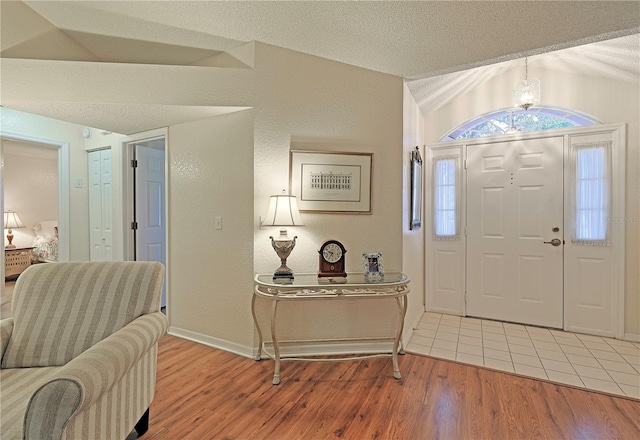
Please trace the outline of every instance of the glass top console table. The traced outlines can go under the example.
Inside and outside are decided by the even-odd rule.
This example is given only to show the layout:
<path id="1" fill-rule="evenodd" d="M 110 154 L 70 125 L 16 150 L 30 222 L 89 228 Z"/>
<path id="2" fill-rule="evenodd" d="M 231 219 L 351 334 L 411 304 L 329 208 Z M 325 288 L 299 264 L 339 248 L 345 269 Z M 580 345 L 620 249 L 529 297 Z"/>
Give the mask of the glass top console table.
<path id="1" fill-rule="evenodd" d="M 398 354 L 401 350 L 401 339 L 407 307 L 407 296 L 410 291 L 409 286 L 409 278 L 403 273 L 386 273 L 382 280 L 374 281 L 367 280 L 363 273 L 349 273 L 346 278 L 318 278 L 316 274 L 296 274 L 295 279 L 288 283 L 273 280 L 273 275 L 257 274 L 254 280 L 254 293 L 252 299 L 252 314 L 259 338 L 256 360 L 260 360 L 263 352 L 275 362 L 273 384 L 277 385 L 280 381 L 280 361 L 343 361 L 381 357 L 390 357 L 393 361 L 394 378 L 401 379 L 398 363 Z M 397 326 L 394 337 L 388 338 L 392 345 L 391 350 L 364 355 L 357 355 L 341 358 L 305 358 L 280 355 L 280 343 L 277 336 L 277 318 L 278 302 L 283 301 L 335 300 L 358 300 L 360 299 L 394 299 L 397 306 Z M 264 298 L 272 301 L 270 321 L 273 346 L 273 354 L 266 350 L 261 327 L 256 315 L 255 306 L 256 298 Z M 384 338 L 370 338 L 379 340 Z"/>

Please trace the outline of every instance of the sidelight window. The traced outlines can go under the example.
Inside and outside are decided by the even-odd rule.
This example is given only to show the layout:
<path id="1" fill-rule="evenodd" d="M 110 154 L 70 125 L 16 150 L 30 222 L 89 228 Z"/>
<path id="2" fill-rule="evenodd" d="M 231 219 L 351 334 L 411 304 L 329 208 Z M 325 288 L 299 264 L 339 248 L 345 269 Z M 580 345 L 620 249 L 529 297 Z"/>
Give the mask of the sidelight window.
<path id="1" fill-rule="evenodd" d="M 577 244 L 598 245 L 605 245 L 609 242 L 611 194 L 610 158 L 611 154 L 611 142 L 594 142 L 585 144 L 577 144 L 572 146 L 572 200 L 573 242 Z"/>
<path id="2" fill-rule="evenodd" d="M 434 157 L 434 204 L 433 209 L 434 217 L 433 222 L 435 239 L 454 239 L 459 238 L 459 191 L 460 187 L 459 176 L 459 156 Z"/>

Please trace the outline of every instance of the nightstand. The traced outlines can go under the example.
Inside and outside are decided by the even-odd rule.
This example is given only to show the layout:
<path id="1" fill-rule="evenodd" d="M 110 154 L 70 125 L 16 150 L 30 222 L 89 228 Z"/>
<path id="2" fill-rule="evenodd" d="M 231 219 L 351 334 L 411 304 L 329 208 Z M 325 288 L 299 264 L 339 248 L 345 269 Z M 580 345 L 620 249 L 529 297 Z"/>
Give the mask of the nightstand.
<path id="1" fill-rule="evenodd" d="M 11 248 L 9 249 L 5 248 L 5 278 L 11 276 L 20 274 L 30 266 L 31 264 L 32 251 L 33 247 L 22 247 L 20 248 Z"/>

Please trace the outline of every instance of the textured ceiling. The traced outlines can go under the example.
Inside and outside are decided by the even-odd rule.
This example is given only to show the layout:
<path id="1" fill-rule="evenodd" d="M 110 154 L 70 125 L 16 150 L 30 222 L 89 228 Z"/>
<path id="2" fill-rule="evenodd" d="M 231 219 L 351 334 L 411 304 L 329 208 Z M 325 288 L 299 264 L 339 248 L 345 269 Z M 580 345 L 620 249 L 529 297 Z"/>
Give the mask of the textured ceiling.
<path id="1" fill-rule="evenodd" d="M 27 1 L 23 2 L 53 27 L 59 29 L 101 60 L 112 60 L 120 52 L 138 52 L 143 59 L 153 42 L 163 45 L 169 59 L 177 52 L 194 52 L 183 56 L 183 63 L 188 64 L 190 58 L 226 50 L 250 41 L 259 41 L 383 72 L 410 78 L 432 76 L 552 48 L 562 48 L 613 36 L 640 26 L 640 6 L 639 2 L 585 1 L 466 2 L 412 1 L 343 2 L 327 1 L 304 2 L 224 1 L 105 1 Z M 3 34 L 2 52 L 21 41 Z"/>
<path id="2" fill-rule="evenodd" d="M 622 81 L 640 82 L 640 33 L 627 36 L 540 54 L 528 57 L 529 69 L 552 70 Z M 499 74 L 515 67 L 524 69 L 522 58 L 493 64 L 437 76 L 414 80 L 407 80 L 408 87 L 424 115 L 434 111 L 460 94 L 466 93 L 473 88 Z"/>
<path id="3" fill-rule="evenodd" d="M 539 54 L 640 33 L 640 2 L 592 1 L 317 1 L 27 1 L 6 1 L 2 1 L 0 52 L 3 58 L 43 59 L 98 62 L 179 65 L 241 65 L 245 62 L 233 52 L 247 42 L 258 41 L 406 78 L 423 112 L 452 97 L 443 90 L 443 85 L 458 84 L 459 91 L 505 67 L 503 63 L 529 55 L 539 55 L 530 62 L 551 63 L 558 68 L 587 70 L 596 74 L 629 72 L 637 78 L 638 62 L 633 56 L 629 59 L 626 52 L 609 52 L 612 46 L 600 46 L 603 52 L 589 52 L 589 58 L 577 53 L 573 57 L 543 61 Z M 620 44 L 638 53 L 638 38 Z M 439 102 L 424 100 L 428 96 L 439 95 Z"/>

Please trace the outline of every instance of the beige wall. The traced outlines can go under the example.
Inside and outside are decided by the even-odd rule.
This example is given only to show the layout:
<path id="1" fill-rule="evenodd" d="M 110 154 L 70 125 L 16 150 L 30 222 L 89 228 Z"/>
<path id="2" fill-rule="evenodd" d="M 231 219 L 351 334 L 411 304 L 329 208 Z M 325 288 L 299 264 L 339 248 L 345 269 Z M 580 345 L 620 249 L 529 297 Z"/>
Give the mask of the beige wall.
<path id="1" fill-rule="evenodd" d="M 324 239 L 333 238 L 342 241 L 347 249 L 347 271 L 361 271 L 362 252 L 382 251 L 386 271 L 403 271 L 403 230 L 408 229 L 404 211 L 408 168 L 403 148 L 403 83 L 400 78 L 374 72 L 256 42 L 255 69 L 237 76 L 235 80 L 222 79 L 225 86 L 211 103 L 250 106 L 253 110 L 169 128 L 170 254 L 170 317 L 172 332 L 248 355 L 254 343 L 253 324 L 250 313 L 253 273 L 272 273 L 279 263 L 268 237 L 278 232 L 271 228 L 260 228 L 259 217 L 266 213 L 269 196 L 289 187 L 289 149 L 366 152 L 373 152 L 372 215 L 358 215 L 302 213 L 305 226 L 294 231 L 299 240 L 287 263 L 296 273 L 315 272 L 317 268 L 317 250 Z M 391 333 L 394 323 L 388 314 L 390 302 L 374 301 L 354 303 L 341 301 L 335 303 L 311 302 L 303 304 L 282 304 L 280 316 L 281 338 L 300 340 L 330 337 L 353 338 L 372 334 L 378 336 Z M 423 293 L 420 256 L 413 267 L 416 282 L 407 321 L 412 322 L 421 314 Z M 235 178 L 252 185 L 252 197 L 236 190 Z M 270 305 L 258 301 L 258 316 L 265 325 Z M 217 215 L 223 216 L 223 231 L 213 231 L 211 218 Z M 193 211 L 198 220 L 195 225 L 186 226 L 191 221 Z M 226 77 L 227 71 L 212 71 L 217 75 Z M 251 148 L 252 159 L 246 157 L 247 147 Z M 202 85 L 203 91 L 216 87 L 214 82 L 209 87 Z M 193 232 L 185 238 L 184 229 Z"/>
<path id="2" fill-rule="evenodd" d="M 296 272 L 316 273 L 318 266 L 318 249 L 324 240 L 331 238 L 341 241 L 347 249 L 346 260 L 347 271 L 362 271 L 362 252 L 382 252 L 386 271 L 402 271 L 402 181 L 402 79 L 395 77 L 267 45 L 256 44 L 256 71 L 255 94 L 252 104 L 255 108 L 255 214 L 254 220 L 256 224 L 254 266 L 257 273 L 271 273 L 280 265 L 267 237 L 276 233 L 275 228 L 258 229 L 258 217 L 266 213 L 269 196 L 289 187 L 289 149 L 300 149 L 373 153 L 372 198 L 372 215 L 302 213 L 305 227 L 296 228 L 297 244 L 287 263 Z M 369 301 L 354 303 L 343 301 L 332 303 L 314 301 L 303 304 L 282 304 L 281 337 L 285 339 L 307 339 L 330 337 L 354 338 L 368 334 L 383 335 L 390 332 L 393 326 L 387 311 L 391 302 Z M 260 303 L 262 315 L 268 311 L 267 304 Z"/>
<path id="3" fill-rule="evenodd" d="M 169 201 L 167 222 L 169 239 L 168 244 L 168 304 L 171 332 L 242 353 L 248 352 L 253 342 L 253 327 L 249 307 L 253 285 L 253 210 L 253 110 L 247 110 L 169 127 L 167 146 L 168 178 L 168 197 Z M 214 220 L 216 216 L 222 216 L 222 230 L 215 229 Z"/>
<path id="4" fill-rule="evenodd" d="M 10 60 L 3 67 L 3 84 L 30 84 L 20 89 L 8 87 L 7 99 L 46 100 L 50 101 L 128 103 L 167 106 L 233 106 L 253 109 L 203 121 L 169 127 L 168 155 L 169 159 L 169 317 L 173 332 L 249 355 L 255 342 L 250 309 L 253 272 L 272 272 L 279 263 L 267 237 L 275 232 L 259 228 L 259 216 L 265 214 L 269 196 L 289 187 L 289 148 L 373 152 L 372 215 L 303 214 L 306 227 L 297 229 L 298 243 L 288 262 L 296 273 L 317 271 L 317 248 L 327 237 L 341 240 L 347 248 L 347 271 L 361 271 L 361 252 L 382 251 L 387 272 L 403 270 L 403 193 L 405 185 L 403 147 L 403 79 L 255 42 L 255 69 L 243 69 Z M 283 308 L 282 338 L 355 337 L 373 333 L 378 336 L 393 329 L 384 300 L 353 304 L 342 300 L 339 304 L 312 303 Z M 88 250 L 87 212 L 78 217 L 78 244 Z M 211 229 L 210 215 L 222 215 L 224 229 L 220 232 Z M 86 156 L 72 167 L 72 183 L 80 168 L 86 177 Z M 268 305 L 260 304 L 260 317 L 269 310 Z M 79 209 L 87 210 L 86 193 L 84 204 L 72 204 Z M 199 177 L 189 174 L 196 169 L 204 173 Z M 195 226 L 190 211 L 199 214 Z M 74 77 L 73 87 L 69 87 L 68 77 Z M 252 185 L 248 195 L 243 185 Z M 238 178 L 242 185 L 238 195 Z"/>
<path id="5" fill-rule="evenodd" d="M 640 223 L 640 115 L 640 83 L 609 80 L 592 77 L 572 75 L 551 70 L 542 70 L 530 69 L 529 76 L 541 79 L 541 104 L 577 110 L 592 115 L 604 123 L 627 123 L 626 204 L 626 217 L 631 221 L 626 224 L 625 333 L 631 337 L 640 338 Z M 521 80 L 521 69 L 517 68 L 505 72 L 476 87 L 470 92 L 460 96 L 441 108 L 425 116 L 425 131 L 428 143 L 435 143 L 451 129 L 474 117 L 496 109 L 510 107 L 512 103 L 511 87 Z"/>

